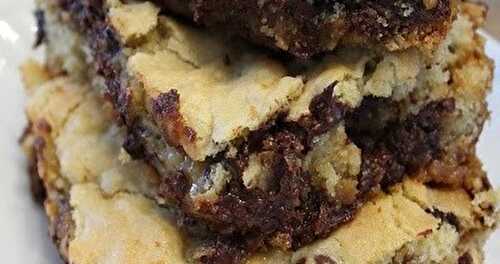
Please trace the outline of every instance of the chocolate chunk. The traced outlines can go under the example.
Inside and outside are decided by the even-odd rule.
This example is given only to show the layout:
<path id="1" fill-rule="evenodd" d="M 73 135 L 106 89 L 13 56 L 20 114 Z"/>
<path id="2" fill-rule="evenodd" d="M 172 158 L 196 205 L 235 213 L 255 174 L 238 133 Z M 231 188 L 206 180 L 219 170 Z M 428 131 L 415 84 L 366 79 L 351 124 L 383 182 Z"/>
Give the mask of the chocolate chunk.
<path id="1" fill-rule="evenodd" d="M 454 214 L 450 212 L 444 212 L 436 208 L 431 209 L 427 209 L 426 211 L 436 217 L 440 219 L 444 222 L 448 223 L 453 226 L 454 226 L 458 233 L 460 230 L 460 222 L 455 214 Z"/>
<path id="2" fill-rule="evenodd" d="M 245 250 L 240 247 L 237 241 L 232 241 L 221 239 L 219 238 L 212 242 L 208 245 L 202 246 L 195 255 L 195 259 L 202 264 L 227 264 L 242 263 L 245 255 Z"/>
<path id="3" fill-rule="evenodd" d="M 344 117 L 346 113 L 347 107 L 338 102 L 333 95 L 334 88 L 337 83 L 333 83 L 326 88 L 321 94 L 313 98 L 311 102 L 309 107 L 311 114 L 310 116 L 302 118 L 301 122 L 303 126 L 305 125 L 306 129 L 311 130 L 312 136 L 320 135 L 326 132 L 331 128 L 339 123 Z M 307 121 L 303 120 L 306 119 Z"/>
<path id="4" fill-rule="evenodd" d="M 186 193 L 188 193 L 190 188 L 190 180 L 182 172 L 178 172 L 163 177 L 163 180 L 158 188 L 158 192 L 162 197 L 179 205 L 183 203 Z"/>
<path id="5" fill-rule="evenodd" d="M 45 15 L 43 10 L 37 9 L 34 13 L 36 23 L 37 27 L 35 38 L 34 47 L 38 47 L 39 46 L 45 41 L 46 41 L 46 32 L 45 25 L 46 27 Z"/>
<path id="6" fill-rule="evenodd" d="M 305 264 L 306 263 L 306 259 L 304 258 L 302 258 L 298 260 L 295 264 Z"/>
<path id="7" fill-rule="evenodd" d="M 318 255 L 314 257 L 314 259 L 316 264 L 336 264 L 336 262 L 329 257 L 324 255 Z"/>
<path id="8" fill-rule="evenodd" d="M 432 102 L 422 108 L 418 114 L 412 114 L 404 121 L 390 121 L 383 127 L 372 126 L 367 128 L 359 125 L 361 120 L 366 123 L 373 124 L 382 119 L 380 113 L 376 113 L 377 109 L 384 109 L 384 99 L 365 99 L 362 106 L 347 118 L 347 131 L 350 139 L 362 149 L 362 165 L 358 188 L 363 193 L 380 184 L 383 190 L 401 181 L 405 173 L 410 174 L 430 163 L 433 159 L 437 159 L 441 151 L 439 134 L 443 118 L 454 110 L 454 100 L 446 99 L 436 102 Z"/>
<path id="9" fill-rule="evenodd" d="M 473 259 L 469 253 L 467 251 L 466 253 L 459 257 L 458 262 L 458 264 L 473 264 Z"/>
<path id="10" fill-rule="evenodd" d="M 141 127 L 137 126 L 132 126 L 129 130 L 123 144 L 123 147 L 132 158 L 137 159 L 142 159 L 146 158 L 146 152 L 144 146 L 144 144 L 142 138 L 143 129 Z"/>
<path id="11" fill-rule="evenodd" d="M 169 92 L 160 94 L 155 100 L 153 103 L 153 111 L 154 113 L 164 117 L 167 116 L 178 115 L 178 109 L 179 95 L 176 90 L 170 90 Z"/>
<path id="12" fill-rule="evenodd" d="M 29 180 L 31 193 L 34 201 L 40 205 L 44 205 L 43 204 L 47 196 L 47 193 L 43 182 L 39 174 L 38 167 L 38 160 L 41 156 L 41 150 L 42 152 L 45 145 L 45 143 L 42 138 L 37 138 L 33 145 L 33 156 L 30 158 L 28 170 Z"/>
<path id="13" fill-rule="evenodd" d="M 184 125 L 183 119 L 179 111 L 179 93 L 175 90 L 170 90 L 166 93 L 162 93 L 154 100 L 153 105 L 153 111 L 154 117 L 158 124 L 162 129 L 167 136 L 168 134 L 169 143 L 174 146 L 181 146 L 180 141 L 189 141 L 193 142 L 196 138 L 196 132 L 191 128 Z"/>

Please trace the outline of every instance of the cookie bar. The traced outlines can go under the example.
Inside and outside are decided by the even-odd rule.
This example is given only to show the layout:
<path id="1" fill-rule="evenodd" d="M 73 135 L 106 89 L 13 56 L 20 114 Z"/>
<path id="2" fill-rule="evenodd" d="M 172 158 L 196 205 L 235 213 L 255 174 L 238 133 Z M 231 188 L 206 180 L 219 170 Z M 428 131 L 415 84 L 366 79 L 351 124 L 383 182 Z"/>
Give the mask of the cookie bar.
<path id="1" fill-rule="evenodd" d="M 468 184 L 468 164 L 474 155 L 474 147 L 488 113 L 485 100 L 492 78 L 492 63 L 484 54 L 483 39 L 475 32 L 485 13 L 482 5 L 463 4 L 446 38 L 430 58 L 415 48 L 395 53 L 350 47 L 340 48 L 325 57 L 304 64 L 275 57 L 241 43 L 227 41 L 223 36 L 199 30 L 160 13 L 160 8 L 148 2 L 124 3 L 117 1 L 47 1 L 38 1 L 44 14 L 48 67 L 53 73 L 64 73 L 86 82 L 109 99 L 117 116 L 127 129 L 124 147 L 133 158 L 146 160 L 157 170 L 160 178 L 155 199 L 164 206 L 177 208 L 180 212 L 177 219 L 187 225 L 203 226 L 222 237 L 212 252 L 214 258 L 267 248 L 298 249 L 328 235 L 343 223 L 352 219 L 360 206 L 373 195 L 402 181 L 405 176 L 418 174 L 423 182 L 449 186 Z"/>
<path id="2" fill-rule="evenodd" d="M 49 218 L 51 235 L 66 263 L 92 264 L 121 263 L 234 263 L 237 259 L 241 263 L 255 264 L 280 263 L 418 263 L 482 263 L 482 244 L 496 225 L 495 196 L 477 159 L 472 157 L 458 168 L 449 168 L 451 172 L 467 169 L 467 182 L 453 186 L 426 185 L 417 180 L 406 180 L 392 187 L 385 193 L 378 193 L 362 206 L 352 220 L 324 238 L 293 252 L 276 249 L 261 253 L 249 253 L 236 259 L 211 259 L 217 249 L 209 246 L 217 240 L 216 234 L 200 230 L 194 235 L 177 224 L 173 210 L 158 205 L 154 198 L 160 177 L 146 162 L 132 160 L 121 147 L 127 132 L 115 124 L 111 105 L 95 94 L 87 84 L 78 83 L 64 76 L 54 77 L 38 64 L 30 63 L 23 67 L 29 97 L 27 112 L 30 125 L 23 140 L 23 145 L 35 168 L 32 172 L 42 180 L 46 195 L 44 205 Z M 414 179 L 426 178 L 417 174 Z"/>
<path id="3" fill-rule="evenodd" d="M 320 0 L 312 1 L 290 0 L 286 1 L 238 0 L 193 0 L 189 1 L 171 0 L 156 0 L 155 3 L 162 7 L 193 20 L 197 23 L 212 28 L 216 28 L 250 40 L 261 45 L 284 51 L 301 58 L 307 58 L 325 51 L 331 50 L 339 44 L 355 44 L 373 47 L 380 47 L 390 50 L 396 50 L 417 47 L 424 49 L 433 49 L 444 37 L 448 31 L 459 1 L 449 0 L 377 1 L 372 0 L 358 1 Z"/>

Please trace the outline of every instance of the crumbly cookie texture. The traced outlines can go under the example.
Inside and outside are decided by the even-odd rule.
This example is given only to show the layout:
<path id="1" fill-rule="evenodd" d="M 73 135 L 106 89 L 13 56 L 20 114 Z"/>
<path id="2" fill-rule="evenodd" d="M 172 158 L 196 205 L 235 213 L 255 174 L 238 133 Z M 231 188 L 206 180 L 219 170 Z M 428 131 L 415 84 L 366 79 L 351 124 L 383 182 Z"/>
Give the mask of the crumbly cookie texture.
<path id="1" fill-rule="evenodd" d="M 213 261 L 228 258 L 236 261 L 257 245 L 268 248 L 297 249 L 328 236 L 343 223 L 352 219 L 360 206 L 374 193 L 386 191 L 407 177 L 419 173 L 419 181 L 458 188 L 484 185 L 470 180 L 471 168 L 475 156 L 474 147 L 488 113 L 485 100 L 492 79 L 492 62 L 485 56 L 483 39 L 475 33 L 484 7 L 477 5 L 462 5 L 448 35 L 430 58 L 417 49 L 392 52 L 343 47 L 324 57 L 301 64 L 274 57 L 240 43 L 229 42 L 222 36 L 197 29 L 166 16 L 152 3 L 126 3 L 115 1 L 39 1 L 47 19 L 46 35 L 49 70 L 54 73 L 64 72 L 106 94 L 120 120 L 127 127 L 123 146 L 130 158 L 119 147 L 103 149 L 109 153 L 120 153 L 121 160 L 146 159 L 157 171 L 157 189 L 150 196 L 164 206 L 180 209 L 183 214 L 178 220 L 186 224 L 201 223 L 212 232 L 248 239 L 236 245 L 227 239 L 218 240 L 195 254 Z M 90 177 L 71 172 L 73 168 L 98 174 L 97 180 L 109 183 L 109 193 L 117 189 L 115 184 L 128 182 L 113 174 L 100 174 L 108 164 L 116 164 L 116 160 L 103 159 L 97 166 L 70 162 L 77 151 L 67 151 L 61 159 L 61 168 L 72 182 L 81 182 Z M 57 139 L 55 148 L 71 143 L 76 139 L 69 136 Z M 113 139 L 122 130 L 114 129 L 107 134 Z M 136 19 L 143 21 L 144 27 L 130 26 Z M 81 131 L 76 124 L 67 129 Z M 90 142 L 104 142 L 104 137 Z M 59 48 L 61 42 L 69 44 Z"/>
<path id="2" fill-rule="evenodd" d="M 75 227 L 73 238 L 69 243 L 68 258 L 71 263 L 152 263 L 185 263 L 183 242 L 181 234 L 171 219 L 165 218 L 165 213 L 152 202 L 141 195 L 122 192 L 116 194 L 111 197 L 106 197 L 98 186 L 92 183 L 73 185 L 70 194 L 70 204 L 72 208 L 72 217 Z M 109 244 L 105 241 L 114 241 Z"/>
<path id="3" fill-rule="evenodd" d="M 57 160 L 48 160 L 56 167 L 48 166 L 41 171 L 45 172 L 41 175 L 45 183 L 55 186 L 54 188 L 64 190 L 73 184 L 88 182 L 97 182 L 101 184 L 101 188 L 110 194 L 122 189 L 136 192 L 138 187 L 143 191 L 150 189 L 157 179 L 156 172 L 150 167 L 140 162 L 131 160 L 121 147 L 121 140 L 124 136 L 123 132 L 118 126 L 109 124 L 113 115 L 112 108 L 108 105 L 102 107 L 103 102 L 94 94 L 90 92 L 90 88 L 82 89 L 81 85 L 73 83 L 66 77 L 61 77 L 50 81 L 33 90 L 26 108 L 28 118 L 32 121 L 28 130 L 37 133 L 40 137 L 39 142 L 33 141 L 38 153 L 54 153 L 49 156 L 58 155 Z M 25 72 L 32 72 L 31 69 L 24 68 Z M 80 150 L 85 148 L 89 148 L 84 153 Z M 144 177 L 135 177 L 139 173 Z M 109 144 L 113 140 L 116 144 Z M 65 177 L 60 177 L 61 172 Z"/>
<path id="4" fill-rule="evenodd" d="M 156 186 L 156 176 L 144 162 L 129 160 L 120 149 L 125 136 L 113 123 L 109 104 L 101 99 L 87 86 L 64 77 L 48 78 L 43 83 L 32 71 L 44 71 L 43 67 L 32 64 L 23 68 L 30 97 L 27 110 L 31 126 L 23 141 L 23 146 L 37 168 L 35 172 L 42 180 L 47 193 L 45 208 L 51 223 L 51 233 L 62 255 L 68 263 L 186 263 L 192 263 L 193 249 L 199 242 L 196 237 L 188 236 L 175 223 L 171 211 L 160 207 L 150 198 Z M 380 193 L 363 206 L 353 220 L 342 226 L 327 237 L 294 252 L 275 251 L 249 256 L 245 263 L 383 263 L 399 263 L 403 261 L 418 263 L 456 263 L 460 260 L 475 263 L 482 263 L 482 242 L 496 225 L 495 206 L 496 202 L 494 193 L 490 188 L 477 160 L 469 163 L 470 179 L 474 184 L 451 188 L 436 188 L 427 186 L 415 180 L 407 180 L 393 187 L 386 193 Z"/>
<path id="5" fill-rule="evenodd" d="M 58 246 L 63 257 L 70 263 L 135 263 L 143 261 L 147 263 L 180 263 L 184 262 L 182 236 L 168 211 L 160 208 L 151 200 L 157 181 L 157 176 L 153 169 L 143 162 L 131 160 L 121 147 L 124 136 L 124 132 L 112 123 L 113 117 L 110 105 L 92 93 L 90 88 L 74 82 L 64 76 L 33 85 L 39 78 L 33 79 L 34 73 L 44 71 L 43 67 L 30 63 L 23 67 L 23 74 L 30 96 L 27 106 L 27 114 L 31 124 L 22 142 L 26 152 L 35 164 L 35 172 L 42 180 L 47 193 L 45 208 L 51 222 L 51 234 Z"/>
<path id="6" fill-rule="evenodd" d="M 307 58 L 322 52 L 332 50 L 339 43 L 355 44 L 373 47 L 381 47 L 391 50 L 398 50 L 416 46 L 422 49 L 431 49 L 444 38 L 456 9 L 458 1 L 450 0 L 385 1 L 301 1 L 293 0 L 289 1 L 233 0 L 204 0 L 190 1 L 168 0 L 155 0 L 159 5 L 190 18 L 196 22 L 205 26 L 222 29 L 232 34 L 249 39 L 256 43 L 287 52 L 302 58 Z"/>
<path id="7" fill-rule="evenodd" d="M 86 61 L 93 61 L 97 71 L 105 80 L 106 91 L 115 102 L 115 106 L 131 126 L 142 120 L 151 121 L 158 133 L 172 145 L 181 147 L 193 160 L 202 161 L 232 147 L 234 143 L 251 132 L 259 129 L 282 113 L 288 112 L 289 120 L 297 120 L 310 113 L 309 108 L 312 100 L 329 86 L 335 84 L 334 95 L 338 101 L 352 108 L 358 107 L 362 99 L 369 96 L 384 97 L 400 100 L 417 88 L 437 86 L 450 89 L 446 83 L 450 78 L 449 68 L 453 57 L 447 50 L 450 46 L 461 50 L 470 49 L 475 40 L 473 25 L 463 12 L 454 23 L 452 31 L 471 37 L 463 40 L 453 39 L 454 33 L 450 33 L 431 60 L 415 49 L 392 53 L 379 53 L 351 47 L 343 48 L 291 75 L 290 64 L 269 57 L 238 41 L 229 41 L 219 34 L 211 33 L 190 27 L 158 13 L 158 7 L 148 2 L 127 4 L 116 1 L 105 1 L 101 7 L 82 0 L 61 0 L 58 6 L 49 1 L 39 1 L 48 22 L 47 30 L 49 66 L 76 74 L 86 68 Z M 87 15 L 86 5 L 107 19 L 92 22 L 93 29 L 82 26 L 68 27 L 68 16 L 76 19 Z M 72 43 L 82 43 L 84 49 L 79 51 Z M 490 78 L 488 72 L 483 72 L 484 79 Z M 61 48 L 60 40 L 68 44 Z M 74 34 L 75 29 L 83 34 Z"/>

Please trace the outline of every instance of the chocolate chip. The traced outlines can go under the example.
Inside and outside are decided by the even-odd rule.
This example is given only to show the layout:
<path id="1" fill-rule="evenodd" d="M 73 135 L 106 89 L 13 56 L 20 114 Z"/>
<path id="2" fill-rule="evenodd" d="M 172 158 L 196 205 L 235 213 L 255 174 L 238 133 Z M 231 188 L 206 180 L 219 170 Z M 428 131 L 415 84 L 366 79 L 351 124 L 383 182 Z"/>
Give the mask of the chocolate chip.
<path id="1" fill-rule="evenodd" d="M 314 257 L 314 259 L 316 264 L 336 264 L 336 262 L 334 260 L 327 256 L 323 255 L 318 255 Z"/>
<path id="2" fill-rule="evenodd" d="M 460 256 L 458 260 L 458 264 L 471 264 L 473 263 L 473 259 L 469 253 L 467 252 L 465 253 L 461 256 Z"/>
<path id="3" fill-rule="evenodd" d="M 454 213 L 450 212 L 444 212 L 436 208 L 431 209 L 427 209 L 426 212 L 430 213 L 434 216 L 451 225 L 454 226 L 458 233 L 459 232 L 460 232 L 461 227 L 460 226 L 460 222 L 458 218 Z"/>

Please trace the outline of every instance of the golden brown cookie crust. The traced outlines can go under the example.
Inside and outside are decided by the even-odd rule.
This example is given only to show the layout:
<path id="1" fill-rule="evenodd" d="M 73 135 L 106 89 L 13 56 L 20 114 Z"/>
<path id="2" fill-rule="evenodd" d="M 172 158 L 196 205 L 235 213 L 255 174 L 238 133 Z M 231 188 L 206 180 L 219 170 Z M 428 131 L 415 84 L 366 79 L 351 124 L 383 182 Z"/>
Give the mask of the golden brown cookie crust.
<path id="1" fill-rule="evenodd" d="M 297 249 L 327 236 L 344 222 L 351 220 L 370 194 L 389 189 L 407 176 L 426 169 L 423 181 L 450 186 L 476 185 L 467 181 L 475 143 L 488 113 L 484 99 L 491 82 L 492 64 L 484 54 L 482 39 L 475 32 L 475 15 L 466 8 L 457 17 L 446 39 L 431 58 L 414 49 L 400 52 L 385 52 L 345 47 L 322 59 L 297 69 L 300 75 L 292 74 L 291 63 L 267 56 L 247 46 L 223 43 L 224 38 L 201 31 L 158 13 L 158 8 L 150 3 L 124 4 L 118 1 L 108 1 L 105 7 L 80 5 L 85 2 L 72 1 L 68 6 L 55 6 L 42 2 L 48 18 L 47 37 L 50 69 L 62 68 L 74 77 L 91 62 L 97 72 L 82 72 L 91 75 L 94 89 L 104 89 L 128 129 L 124 147 L 133 157 L 145 159 L 158 170 L 160 183 L 150 196 L 162 204 L 181 209 L 187 218 L 179 218 L 186 223 L 201 221 L 217 234 L 245 235 L 245 243 L 234 244 L 223 239 L 208 245 L 197 256 L 215 259 L 229 257 L 236 261 L 244 256 L 240 253 L 254 245 L 287 249 Z M 106 191 L 115 191 L 118 176 L 113 173 L 102 179 L 98 175 L 104 165 L 117 162 L 108 154 L 98 166 L 71 162 L 78 151 L 72 150 L 60 160 L 61 169 L 71 182 L 81 182 L 88 178 L 76 172 L 83 170 L 108 183 Z M 55 142 L 61 150 L 75 141 L 69 134 Z M 91 32 L 81 25 L 87 19 L 96 19 Z M 109 149 L 97 148 L 93 151 L 113 152 L 121 148 Z M 52 102 L 47 95 L 38 106 Z M 96 10 L 103 12 L 102 17 L 91 15 Z M 80 48 L 88 44 L 91 54 Z M 57 42 L 63 40 L 69 45 L 57 46 Z M 53 119 L 66 122 L 64 116 Z M 81 108 L 79 103 L 68 108 Z M 100 138 L 89 142 L 107 140 Z M 124 153 L 124 160 L 131 159 Z"/>
<path id="2" fill-rule="evenodd" d="M 40 87 L 33 87 L 28 110 L 32 107 L 41 111 L 28 115 L 32 124 L 46 123 L 45 127 L 31 129 L 23 141 L 26 151 L 34 150 L 37 155 L 36 161 L 37 174 L 43 180 L 47 193 L 45 208 L 51 223 L 51 233 L 58 248 L 68 263 L 135 263 L 139 261 L 147 263 L 191 263 L 193 247 L 197 242 L 195 237 L 185 236 L 173 219 L 173 215 L 150 199 L 155 180 L 143 162 L 126 159 L 120 149 L 120 142 L 125 138 L 112 123 L 112 116 L 105 115 L 97 120 L 91 118 L 96 109 L 106 112 L 106 105 L 98 97 L 79 92 L 90 89 L 63 77 L 49 81 Z M 249 256 L 245 263 L 313 263 L 318 260 L 333 261 L 340 263 L 361 263 L 368 262 L 397 263 L 402 260 L 412 260 L 423 262 L 456 263 L 458 259 L 466 258 L 477 264 L 482 262 L 481 248 L 484 237 L 495 225 L 495 197 L 477 161 L 470 165 L 471 180 L 479 180 L 479 184 L 458 186 L 451 188 L 431 187 L 414 180 L 407 180 L 395 186 L 387 193 L 379 193 L 364 205 L 354 219 L 325 238 L 294 252 L 271 251 L 266 253 Z M 49 96 L 53 103 L 41 106 L 36 103 L 44 101 Z M 96 144 L 81 144 L 81 142 L 99 142 L 99 147 L 95 151 Z M 64 117 L 62 122 L 53 115 L 57 114 Z M 44 142 L 45 147 L 39 148 L 37 142 Z M 74 149 L 80 155 L 72 155 Z M 87 168 L 86 163 L 96 167 Z"/>

